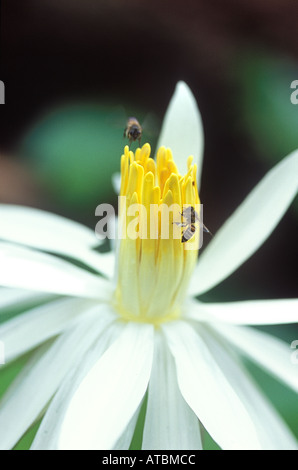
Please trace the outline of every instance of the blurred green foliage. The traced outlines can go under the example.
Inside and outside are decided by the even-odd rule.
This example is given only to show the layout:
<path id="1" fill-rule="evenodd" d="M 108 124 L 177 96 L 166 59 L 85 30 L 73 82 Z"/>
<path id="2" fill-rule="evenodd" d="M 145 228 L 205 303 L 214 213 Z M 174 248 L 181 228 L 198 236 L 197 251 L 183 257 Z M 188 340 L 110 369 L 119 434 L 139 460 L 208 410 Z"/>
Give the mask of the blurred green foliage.
<path id="1" fill-rule="evenodd" d="M 288 154 L 298 148 L 298 105 L 291 102 L 291 96 L 294 90 L 290 87 L 293 80 L 298 80 L 298 64 L 288 57 L 282 57 L 267 51 L 250 49 L 249 51 L 241 50 L 241 56 L 236 57 L 238 62 L 234 64 L 233 73 L 235 73 L 238 90 L 238 113 L 242 118 L 241 125 L 248 134 L 258 156 L 263 161 L 273 166 Z M 298 198 L 295 198 L 293 206 L 297 215 L 298 207 Z"/>
<path id="2" fill-rule="evenodd" d="M 120 158 L 124 148 L 128 142 L 123 136 L 127 118 L 124 108 L 104 106 L 88 103 L 66 105 L 50 112 L 37 122 L 33 128 L 26 135 L 21 145 L 21 152 L 34 170 L 41 181 L 45 190 L 50 196 L 50 200 L 62 211 L 72 215 L 75 210 L 78 218 L 82 214 L 94 214 L 95 207 L 102 202 L 111 203 L 116 202 L 116 195 L 112 185 L 112 175 L 120 170 Z M 140 121 L 144 114 L 138 109 L 136 113 Z M 142 144 L 149 138 L 144 129 Z M 133 143 L 131 147 L 133 151 L 137 147 L 137 143 Z"/>
<path id="3" fill-rule="evenodd" d="M 256 51 L 242 52 L 242 56 L 237 58 L 235 69 L 239 88 L 240 108 L 245 127 L 249 133 L 258 152 L 273 165 L 279 161 L 290 152 L 298 148 L 298 105 L 291 104 L 291 95 L 294 90 L 290 87 L 292 82 L 298 78 L 298 65 L 288 58 L 284 58 L 262 51 Z"/>

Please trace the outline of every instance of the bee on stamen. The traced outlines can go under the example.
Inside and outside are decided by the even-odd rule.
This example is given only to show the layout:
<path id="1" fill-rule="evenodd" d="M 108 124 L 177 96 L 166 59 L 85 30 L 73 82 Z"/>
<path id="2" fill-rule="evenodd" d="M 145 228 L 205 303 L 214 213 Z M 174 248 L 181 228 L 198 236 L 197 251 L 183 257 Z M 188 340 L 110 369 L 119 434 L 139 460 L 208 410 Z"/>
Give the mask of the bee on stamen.
<path id="1" fill-rule="evenodd" d="M 184 243 L 188 241 L 194 236 L 197 229 L 197 223 L 201 224 L 199 217 L 193 206 L 189 206 L 189 207 L 183 209 L 181 214 L 182 218 L 183 216 L 184 222 L 174 222 L 175 224 L 184 228 L 186 228 L 185 229 L 182 235 L 181 242 Z M 203 224 L 203 231 L 210 234 L 212 237 L 212 234 L 208 228 Z"/>

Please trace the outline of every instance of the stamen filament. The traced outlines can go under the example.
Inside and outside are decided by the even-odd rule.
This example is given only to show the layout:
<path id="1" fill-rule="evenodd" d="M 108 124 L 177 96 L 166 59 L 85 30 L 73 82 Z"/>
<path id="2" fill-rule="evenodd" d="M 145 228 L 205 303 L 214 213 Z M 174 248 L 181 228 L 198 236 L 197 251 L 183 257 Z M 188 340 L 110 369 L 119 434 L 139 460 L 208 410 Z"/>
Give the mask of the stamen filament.
<path id="1" fill-rule="evenodd" d="M 150 144 L 146 144 L 132 153 L 126 145 L 121 160 L 121 186 L 120 195 L 126 197 L 120 208 L 120 224 L 124 216 L 127 222 L 123 226 L 123 230 L 119 253 L 119 269 L 116 293 L 116 308 L 123 319 L 154 323 L 154 325 L 179 317 L 181 304 L 184 298 L 187 286 L 197 258 L 198 250 L 198 229 L 194 233 L 190 230 L 191 240 L 183 240 L 181 233 L 191 223 L 185 220 L 181 223 L 184 206 L 198 207 L 199 201 L 196 179 L 196 165 L 192 165 L 193 157 L 187 159 L 187 172 L 185 176 L 180 175 L 170 150 L 162 147 L 158 150 L 156 163 L 150 156 Z"/>

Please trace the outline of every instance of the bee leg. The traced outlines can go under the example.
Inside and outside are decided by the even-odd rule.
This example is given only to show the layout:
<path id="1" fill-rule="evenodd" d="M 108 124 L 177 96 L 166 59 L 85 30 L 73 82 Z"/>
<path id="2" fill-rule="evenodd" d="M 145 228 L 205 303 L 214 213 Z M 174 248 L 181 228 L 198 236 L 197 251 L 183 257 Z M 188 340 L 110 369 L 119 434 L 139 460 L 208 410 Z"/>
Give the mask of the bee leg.
<path id="1" fill-rule="evenodd" d="M 176 222 L 172 222 L 172 223 L 182 227 L 184 227 L 188 225 L 185 223 Z"/>
<path id="2" fill-rule="evenodd" d="M 209 233 L 212 237 L 213 235 L 207 227 L 203 224 L 203 230 L 205 233 Z"/>

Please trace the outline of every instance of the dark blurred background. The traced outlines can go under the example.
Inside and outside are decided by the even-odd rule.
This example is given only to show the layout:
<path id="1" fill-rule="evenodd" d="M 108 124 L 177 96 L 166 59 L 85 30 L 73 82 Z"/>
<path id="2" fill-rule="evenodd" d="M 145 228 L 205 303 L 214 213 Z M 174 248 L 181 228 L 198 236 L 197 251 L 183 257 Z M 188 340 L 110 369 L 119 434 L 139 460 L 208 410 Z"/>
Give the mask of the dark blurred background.
<path id="1" fill-rule="evenodd" d="M 6 84 L 6 104 L 1 106 L 0 161 L 0 201 L 40 207 L 79 220 L 93 227 L 95 223 L 94 209 L 102 201 L 116 204 L 116 197 L 111 185 L 111 174 L 119 169 L 119 157 L 124 144 L 122 135 L 126 117 L 133 114 L 144 120 L 149 113 L 153 118 L 158 129 L 177 81 L 182 79 L 188 83 L 197 99 L 203 118 L 206 144 L 201 193 L 206 223 L 214 233 L 265 173 L 288 153 L 298 147 L 298 107 L 290 103 L 291 81 L 298 79 L 297 2 L 288 0 L 235 0 L 187 1 L 87 0 L 83 2 L 71 0 L 27 0 L 23 2 L 2 0 L 1 21 L 1 78 Z M 297 252 L 297 200 L 270 239 L 252 259 L 218 289 L 218 295 L 229 298 L 229 289 L 237 281 L 237 297 L 242 298 L 292 297 L 297 295 L 297 269 L 293 262 Z M 157 135 L 153 131 L 148 138 L 154 147 Z"/>
<path id="2" fill-rule="evenodd" d="M 52 211 L 95 227 L 95 207 L 102 202 L 116 203 L 116 196 L 111 184 L 111 175 L 119 169 L 119 157 L 123 149 L 123 130 L 127 116 L 135 114 L 141 121 L 150 115 L 158 129 L 178 79 L 187 82 L 197 99 L 203 118 L 206 146 L 200 197 L 204 205 L 204 221 L 214 234 L 267 171 L 291 151 L 298 148 L 298 106 L 291 103 L 291 82 L 298 79 L 298 3 L 294 0 L 149 0 L 83 0 L 7 0 L 1 2 L 1 79 L 6 85 L 6 104 L 0 107 L 0 201 L 33 206 Z M 297 198 L 270 238 L 256 254 L 226 281 L 205 296 L 205 300 L 229 300 L 263 298 L 297 297 L 297 229 L 298 205 Z M 276 334 L 291 342 L 298 337 L 297 327 L 292 326 L 275 328 Z M 291 400 L 278 402 L 279 388 L 274 399 L 290 422 L 292 418 Z M 155 146 L 157 133 L 148 129 L 147 139 Z M 272 382 L 263 385 L 272 390 Z"/>

